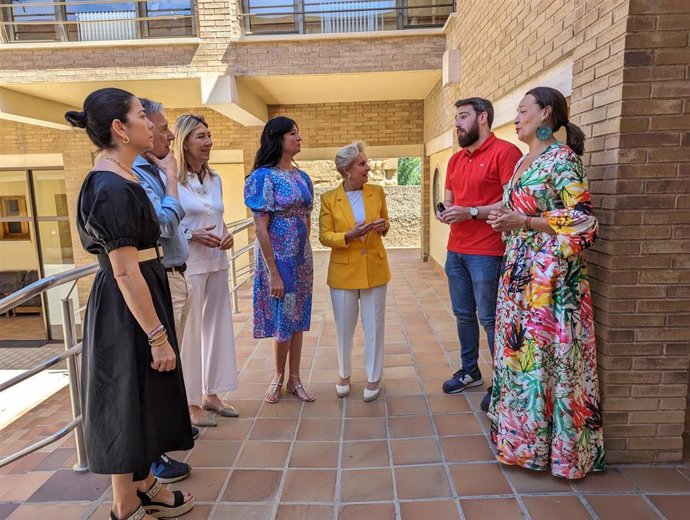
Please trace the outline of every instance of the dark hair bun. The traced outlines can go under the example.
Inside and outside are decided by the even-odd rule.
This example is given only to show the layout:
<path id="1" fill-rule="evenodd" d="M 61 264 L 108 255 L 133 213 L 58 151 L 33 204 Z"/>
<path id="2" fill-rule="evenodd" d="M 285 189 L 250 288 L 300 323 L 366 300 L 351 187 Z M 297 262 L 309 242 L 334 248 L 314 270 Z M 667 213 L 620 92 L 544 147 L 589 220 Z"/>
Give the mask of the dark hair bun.
<path id="1" fill-rule="evenodd" d="M 82 128 L 86 128 L 87 122 L 87 117 L 85 112 L 71 111 L 65 113 L 65 118 L 73 127 Z"/>

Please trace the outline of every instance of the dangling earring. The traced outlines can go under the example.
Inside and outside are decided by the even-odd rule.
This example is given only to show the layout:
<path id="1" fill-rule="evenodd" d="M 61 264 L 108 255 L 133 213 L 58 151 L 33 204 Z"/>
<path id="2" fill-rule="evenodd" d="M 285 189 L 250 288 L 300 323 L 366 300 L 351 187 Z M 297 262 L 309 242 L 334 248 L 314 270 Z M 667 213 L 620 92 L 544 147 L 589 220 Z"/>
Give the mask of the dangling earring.
<path id="1" fill-rule="evenodd" d="M 130 138 L 126 135 L 122 137 L 122 140 L 123 144 L 128 144 L 130 142 Z"/>
<path id="2" fill-rule="evenodd" d="M 541 125 L 537 128 L 536 135 L 539 140 L 548 140 L 553 136 L 553 132 L 552 128 L 543 121 Z"/>

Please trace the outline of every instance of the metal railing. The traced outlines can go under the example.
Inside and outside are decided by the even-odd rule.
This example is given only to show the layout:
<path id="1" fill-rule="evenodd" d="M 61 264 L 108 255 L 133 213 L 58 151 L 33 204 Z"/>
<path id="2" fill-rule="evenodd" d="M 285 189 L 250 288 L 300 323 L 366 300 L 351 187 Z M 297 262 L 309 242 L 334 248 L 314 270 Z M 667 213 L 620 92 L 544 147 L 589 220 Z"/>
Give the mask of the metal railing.
<path id="1" fill-rule="evenodd" d="M 242 4 L 243 8 L 240 16 L 244 18 L 244 29 L 246 35 L 269 34 L 313 34 L 371 32 L 420 28 L 442 27 L 451 13 L 455 10 L 455 0 L 297 0 L 293 1 L 279 0 L 243 0 Z"/>
<path id="2" fill-rule="evenodd" d="M 0 42 L 5 43 L 40 42 L 45 41 L 103 41 L 196 36 L 197 32 L 197 18 L 196 1 L 190 0 L 152 2 L 149 7 L 149 0 L 32 0 L 28 1 L 14 0 L 0 0 Z"/>
<path id="3" fill-rule="evenodd" d="M 53 434 L 12 454 L 0 459 L 0 469 L 68 435 L 71 431 L 75 432 L 77 461 L 73 467 L 74 472 L 88 471 L 87 455 L 85 445 L 81 405 L 81 394 L 79 372 L 76 359 L 82 351 L 82 342 L 78 342 L 74 316 L 85 308 L 83 307 L 75 311 L 69 294 L 61 300 L 62 322 L 65 351 L 40 362 L 28 370 L 0 384 L 0 393 L 66 360 L 67 367 L 72 419 L 68 424 Z M 0 300 L 0 315 L 52 288 L 80 280 L 97 272 L 100 266 L 95 263 L 41 279 L 19 290 Z M 252 250 L 253 245 L 249 239 L 249 244 L 236 250 L 234 246 L 229 250 L 229 281 L 232 298 L 233 313 L 239 312 L 239 305 L 237 290 L 248 280 L 252 278 L 254 270 L 251 262 L 237 270 L 237 259 Z M 247 218 L 226 224 L 234 235 L 242 231 L 249 230 L 253 225 L 253 218 Z"/>

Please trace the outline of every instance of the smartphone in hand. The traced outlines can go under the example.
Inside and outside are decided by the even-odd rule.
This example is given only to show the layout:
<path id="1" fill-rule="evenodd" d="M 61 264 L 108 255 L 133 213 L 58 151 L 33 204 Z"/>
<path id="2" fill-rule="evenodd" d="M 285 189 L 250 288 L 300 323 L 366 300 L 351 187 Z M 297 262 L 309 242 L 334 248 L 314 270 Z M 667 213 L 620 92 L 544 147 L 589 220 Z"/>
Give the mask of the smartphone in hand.
<path id="1" fill-rule="evenodd" d="M 441 213 L 446 210 L 445 205 L 442 203 L 444 202 L 439 202 L 438 204 L 437 202 L 436 209 L 437 209 L 439 213 Z"/>

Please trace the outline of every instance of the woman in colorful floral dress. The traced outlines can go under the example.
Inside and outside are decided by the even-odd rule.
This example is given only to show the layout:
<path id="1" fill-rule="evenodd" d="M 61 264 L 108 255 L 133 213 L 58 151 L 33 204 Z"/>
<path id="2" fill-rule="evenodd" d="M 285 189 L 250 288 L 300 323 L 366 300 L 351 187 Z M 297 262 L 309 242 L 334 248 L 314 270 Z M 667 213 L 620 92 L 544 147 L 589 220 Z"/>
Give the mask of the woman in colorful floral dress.
<path id="1" fill-rule="evenodd" d="M 594 241 L 598 225 L 593 213 L 585 173 L 579 157 L 584 151 L 584 133 L 567 119 L 567 102 L 561 93 L 548 87 L 539 87 L 528 92 L 519 105 L 515 122 L 518 138 L 529 145 L 529 153 L 517 164 L 515 173 L 504 194 L 504 207 L 493 211 L 488 222 L 507 237 L 504 269 L 500 281 L 496 318 L 496 346 L 492 395 L 489 416 L 492 422 L 492 437 L 497 445 L 497 459 L 503 463 L 538 470 L 550 469 L 554 475 L 572 479 L 582 478 L 589 472 L 604 469 L 604 454 L 591 295 L 584 252 Z M 566 129 L 568 147 L 555 140 L 553 133 L 562 127 Z"/>
<path id="2" fill-rule="evenodd" d="M 257 153 L 254 168 L 245 185 L 245 203 L 253 211 L 256 230 L 254 296 L 254 338 L 274 337 L 275 375 L 263 399 L 270 403 L 278 402 L 283 384 L 286 361 L 289 353 L 289 378 L 286 391 L 293 393 L 302 401 L 315 401 L 314 395 L 302 385 L 299 373 L 304 330 L 310 329 L 313 276 L 312 252 L 309 240 L 311 211 L 313 204 L 313 186 L 308 174 L 293 166 L 293 158 L 301 149 L 301 138 L 296 123 L 288 117 L 276 117 L 268 122 L 262 133 L 260 147 Z"/>

